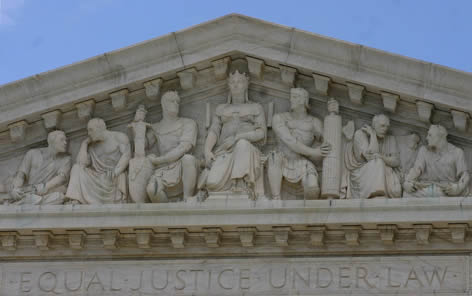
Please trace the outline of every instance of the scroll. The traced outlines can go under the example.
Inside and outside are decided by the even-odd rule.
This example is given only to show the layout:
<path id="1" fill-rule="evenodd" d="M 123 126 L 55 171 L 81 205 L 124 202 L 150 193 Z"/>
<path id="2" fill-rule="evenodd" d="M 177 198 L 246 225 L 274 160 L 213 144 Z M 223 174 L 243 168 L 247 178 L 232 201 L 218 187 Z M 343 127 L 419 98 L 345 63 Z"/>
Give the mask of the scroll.
<path id="1" fill-rule="evenodd" d="M 342 119 L 339 114 L 339 105 L 335 99 L 330 99 L 328 102 L 328 107 L 329 115 L 326 116 L 324 120 L 324 127 L 323 136 L 325 141 L 331 144 L 331 152 L 324 158 L 323 163 L 321 194 L 322 198 L 340 198 L 340 189 L 342 169 Z"/>

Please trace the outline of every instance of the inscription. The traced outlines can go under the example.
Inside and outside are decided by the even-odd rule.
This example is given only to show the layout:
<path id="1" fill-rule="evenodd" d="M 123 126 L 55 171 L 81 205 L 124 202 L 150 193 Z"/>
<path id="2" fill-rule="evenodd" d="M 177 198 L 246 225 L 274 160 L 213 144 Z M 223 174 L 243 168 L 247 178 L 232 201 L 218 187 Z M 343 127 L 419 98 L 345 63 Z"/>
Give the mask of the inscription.
<path id="1" fill-rule="evenodd" d="M 409 295 L 413 291 L 462 293 L 467 290 L 465 278 L 465 269 L 463 257 L 458 256 L 451 259 L 424 258 L 420 259 L 415 258 L 358 260 L 347 263 L 339 259 L 318 259 L 257 260 L 220 260 L 209 260 L 201 263 L 197 260 L 193 261 L 149 261 L 145 263 L 137 261 L 129 262 L 75 263 L 6 263 L 1 266 L 3 271 L 0 295 L 17 295 L 21 296 L 40 295 L 110 295 L 114 296 L 129 295 L 161 295 L 188 293 L 195 295 L 230 295 L 275 293 L 282 296 L 284 292 L 296 293 L 313 293 L 321 295 L 326 292 L 347 293 L 354 291 L 368 291 L 372 293 L 400 294 Z"/>

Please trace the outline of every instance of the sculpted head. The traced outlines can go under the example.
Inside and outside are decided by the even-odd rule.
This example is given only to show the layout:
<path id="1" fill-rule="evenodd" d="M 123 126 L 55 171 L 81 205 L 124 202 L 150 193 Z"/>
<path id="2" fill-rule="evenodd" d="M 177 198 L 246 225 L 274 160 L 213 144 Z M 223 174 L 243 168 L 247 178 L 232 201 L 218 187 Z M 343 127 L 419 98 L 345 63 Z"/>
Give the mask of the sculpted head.
<path id="1" fill-rule="evenodd" d="M 428 145 L 428 147 L 432 150 L 436 150 L 439 148 L 443 147 L 444 144 L 447 143 L 447 135 L 448 135 L 447 131 L 443 126 L 439 125 L 431 125 L 426 138 Z"/>
<path id="2" fill-rule="evenodd" d="M 107 131 L 106 125 L 103 119 L 99 118 L 92 118 L 88 123 L 87 128 L 88 134 L 92 141 L 102 141 L 105 139 L 106 129 Z"/>
<path id="3" fill-rule="evenodd" d="M 248 95 L 249 77 L 245 73 L 241 73 L 237 70 L 230 74 L 228 80 L 228 84 L 230 92 L 228 99 L 228 103 L 232 102 L 241 104 L 248 101 Z"/>
<path id="4" fill-rule="evenodd" d="M 386 115 L 382 114 L 378 114 L 373 117 L 372 122 L 372 126 L 374 129 L 376 133 L 377 137 L 381 138 L 385 137 L 389 129 L 390 125 L 390 121 L 388 117 Z"/>
<path id="5" fill-rule="evenodd" d="M 48 146 L 53 149 L 56 153 L 65 153 L 67 150 L 67 141 L 66 136 L 64 132 L 59 130 L 57 130 L 49 133 L 47 138 Z"/>
<path id="6" fill-rule="evenodd" d="M 168 91 L 162 95 L 161 101 L 163 112 L 167 115 L 171 115 L 177 117 L 179 112 L 180 97 L 179 96 L 177 92 L 178 91 Z"/>
<path id="7" fill-rule="evenodd" d="M 291 108 L 292 110 L 302 106 L 307 109 L 309 108 L 309 95 L 307 91 L 305 89 L 301 88 L 292 88 L 290 91 L 290 102 Z"/>
<path id="8" fill-rule="evenodd" d="M 144 105 L 139 105 L 135 115 L 134 121 L 140 122 L 138 121 L 144 121 L 147 113 L 147 111 Z"/>

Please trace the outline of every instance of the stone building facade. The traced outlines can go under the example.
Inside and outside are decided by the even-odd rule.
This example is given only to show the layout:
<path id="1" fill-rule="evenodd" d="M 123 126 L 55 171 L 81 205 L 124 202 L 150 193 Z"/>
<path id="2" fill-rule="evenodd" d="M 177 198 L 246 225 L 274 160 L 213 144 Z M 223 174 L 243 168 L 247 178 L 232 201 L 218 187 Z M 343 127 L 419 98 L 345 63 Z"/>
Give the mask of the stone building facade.
<path id="1" fill-rule="evenodd" d="M 472 205 L 469 170 L 472 159 L 470 116 L 472 109 L 472 78 L 471 74 L 231 13 L 219 19 L 25 79 L 0 86 L 0 259 L 0 295 L 111 295 L 470 295 L 472 288 L 470 268 Z"/>

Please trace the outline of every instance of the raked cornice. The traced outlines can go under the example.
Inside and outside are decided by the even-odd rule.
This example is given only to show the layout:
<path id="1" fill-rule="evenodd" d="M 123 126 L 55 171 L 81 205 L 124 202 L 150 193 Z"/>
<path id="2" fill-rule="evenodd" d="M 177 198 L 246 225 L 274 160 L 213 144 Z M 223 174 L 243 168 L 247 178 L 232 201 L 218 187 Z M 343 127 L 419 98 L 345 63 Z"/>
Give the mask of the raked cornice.
<path id="1" fill-rule="evenodd" d="M 433 107 L 448 111 L 454 110 L 462 111 L 454 120 L 467 119 L 472 110 L 472 74 L 430 63 L 409 58 L 356 44 L 338 40 L 236 14 L 231 14 L 221 18 L 101 55 L 76 63 L 0 86 L 0 130 L 6 130 L 8 125 L 19 121 L 40 118 L 41 114 L 58 109 L 69 110 L 76 104 L 89 99 L 126 88 L 144 88 L 143 83 L 159 78 L 168 79 L 175 78 L 178 72 L 198 65 L 212 67 L 211 61 L 236 53 L 254 57 L 271 65 L 294 68 L 301 74 L 327 76 L 333 81 L 358 85 L 374 92 L 387 92 L 409 101 L 431 103 Z M 423 104 L 419 108 L 424 109 Z"/>

